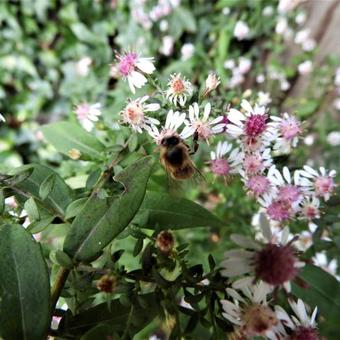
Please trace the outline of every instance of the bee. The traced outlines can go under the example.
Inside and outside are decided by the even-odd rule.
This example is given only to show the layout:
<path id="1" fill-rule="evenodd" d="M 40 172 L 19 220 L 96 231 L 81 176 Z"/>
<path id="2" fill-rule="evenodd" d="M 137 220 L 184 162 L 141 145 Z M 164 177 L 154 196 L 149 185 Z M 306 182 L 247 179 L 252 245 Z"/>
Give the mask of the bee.
<path id="1" fill-rule="evenodd" d="M 194 149 L 191 151 L 189 146 L 177 135 L 173 135 L 167 136 L 162 139 L 160 145 L 160 161 L 163 166 L 173 179 L 178 180 L 183 180 L 191 178 L 196 172 L 200 173 L 191 159 L 190 155 L 194 154 L 198 148 L 198 142 L 197 144 L 198 135 L 194 134 Z"/>

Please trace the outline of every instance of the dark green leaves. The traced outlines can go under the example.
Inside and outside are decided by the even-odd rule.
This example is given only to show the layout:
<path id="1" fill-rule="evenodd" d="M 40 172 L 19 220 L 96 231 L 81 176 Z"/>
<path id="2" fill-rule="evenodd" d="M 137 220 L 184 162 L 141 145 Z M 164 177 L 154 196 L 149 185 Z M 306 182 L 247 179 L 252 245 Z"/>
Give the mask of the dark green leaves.
<path id="1" fill-rule="evenodd" d="M 49 309 L 49 281 L 47 268 L 43 259 L 39 245 L 34 241 L 29 233 L 22 227 L 18 225 L 4 225 L 0 227 L 0 285 L 0 337 L 11 340 L 24 339 L 46 339 L 46 335 L 50 320 Z"/>
<path id="2" fill-rule="evenodd" d="M 293 286 L 293 291 L 296 296 L 302 299 L 313 308 L 317 306 L 321 314 L 326 318 L 328 325 L 332 324 L 337 325 L 340 319 L 340 283 L 331 275 L 322 269 L 312 265 L 307 265 L 301 272 L 299 276 L 304 280 L 308 287 L 303 288 L 295 284 Z"/>
<path id="3" fill-rule="evenodd" d="M 74 149 L 79 151 L 82 158 L 97 159 L 102 159 L 103 157 L 104 146 L 98 141 L 96 137 L 91 134 L 87 132 L 81 127 L 75 123 L 69 122 L 59 122 L 43 126 L 42 129 L 45 138 L 60 152 L 68 155 L 71 150 Z"/>
<path id="4" fill-rule="evenodd" d="M 198 204 L 187 199 L 174 197 L 167 194 L 152 192 L 147 192 L 147 193 L 134 222 L 143 227 L 150 228 L 156 228 L 165 229 L 169 228 L 174 229 L 178 229 L 196 227 L 215 227 L 220 228 L 226 225 L 214 215 Z"/>
<path id="5" fill-rule="evenodd" d="M 98 256 L 103 248 L 116 236 L 125 229 L 137 212 L 143 200 L 148 180 L 150 175 L 153 162 L 151 157 L 146 157 L 137 161 L 116 176 L 115 176 L 116 181 L 123 183 L 126 191 L 117 198 L 100 199 L 95 197 L 88 200 L 84 207 L 72 223 L 72 227 L 65 240 L 64 247 L 64 251 L 75 260 L 80 261 L 87 261 L 92 260 Z"/>
<path id="6" fill-rule="evenodd" d="M 72 200 L 72 196 L 70 188 L 66 184 L 61 177 L 57 174 L 51 169 L 45 166 L 34 164 L 33 167 L 33 171 L 31 175 L 23 181 L 16 185 L 16 187 L 23 191 L 28 193 L 38 199 L 42 198 L 40 194 L 47 195 L 44 200 L 44 206 L 58 213 L 63 215 L 68 205 Z"/>
<path id="7" fill-rule="evenodd" d="M 63 319 L 60 326 L 60 330 L 62 334 L 80 335 L 93 328 L 98 324 L 108 326 L 104 329 L 109 332 L 104 334 L 111 337 L 113 330 L 121 334 L 127 329 L 129 337 L 130 338 L 155 318 L 159 313 L 159 304 L 154 294 L 146 294 L 144 295 L 140 295 L 133 305 L 123 304 L 117 299 L 110 302 L 110 307 L 107 303 L 103 303 L 96 306 L 75 316 L 66 315 Z"/>

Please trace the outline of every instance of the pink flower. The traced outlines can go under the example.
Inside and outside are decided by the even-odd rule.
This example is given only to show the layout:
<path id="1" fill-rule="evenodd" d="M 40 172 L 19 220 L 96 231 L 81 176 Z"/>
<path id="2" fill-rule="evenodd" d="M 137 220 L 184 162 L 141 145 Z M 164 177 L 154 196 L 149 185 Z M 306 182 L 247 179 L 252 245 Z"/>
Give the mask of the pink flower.
<path id="1" fill-rule="evenodd" d="M 266 176 L 260 175 L 255 175 L 246 180 L 245 183 L 246 187 L 249 191 L 251 193 L 256 197 L 258 197 L 266 193 L 268 193 L 271 188 L 271 184 L 269 180 Z"/>
<path id="2" fill-rule="evenodd" d="M 210 165 L 211 171 L 215 174 L 219 176 L 227 176 L 238 172 L 241 165 L 242 159 L 242 153 L 240 153 L 239 149 L 232 149 L 232 145 L 225 141 L 226 142 L 218 142 L 216 149 L 216 151 L 211 151 L 210 155 L 211 157 Z M 224 157 L 229 153 L 231 154 L 227 157 Z"/>
<path id="3" fill-rule="evenodd" d="M 250 30 L 247 24 L 243 21 L 237 21 L 237 22 L 234 28 L 234 37 L 238 38 L 237 39 L 237 40 L 241 40 L 245 39 L 248 35 Z"/>
<path id="4" fill-rule="evenodd" d="M 326 202 L 329 199 L 334 190 L 336 186 L 334 182 L 334 178 L 336 175 L 336 171 L 334 170 L 327 171 L 324 167 L 320 167 L 319 172 L 308 166 L 306 164 L 300 172 L 301 176 L 300 185 L 305 188 L 309 192 L 313 194 L 314 192 L 317 197 L 323 197 Z"/>
<path id="5" fill-rule="evenodd" d="M 75 109 L 75 112 L 80 123 L 87 131 L 91 131 L 92 130 L 94 126 L 94 122 L 98 121 L 98 116 L 102 115 L 101 114 L 101 105 L 100 103 L 90 104 L 86 103 L 82 103 L 82 104 L 77 105 Z"/>
<path id="6" fill-rule="evenodd" d="M 119 63 L 118 65 L 118 69 L 120 73 L 123 77 L 127 79 L 130 88 L 133 94 L 135 92 L 135 88 L 141 88 L 146 84 L 147 80 L 144 74 L 152 74 L 155 69 L 153 62 L 154 58 L 145 58 L 139 57 L 137 53 L 131 52 L 121 55 L 117 55 L 117 59 Z"/>

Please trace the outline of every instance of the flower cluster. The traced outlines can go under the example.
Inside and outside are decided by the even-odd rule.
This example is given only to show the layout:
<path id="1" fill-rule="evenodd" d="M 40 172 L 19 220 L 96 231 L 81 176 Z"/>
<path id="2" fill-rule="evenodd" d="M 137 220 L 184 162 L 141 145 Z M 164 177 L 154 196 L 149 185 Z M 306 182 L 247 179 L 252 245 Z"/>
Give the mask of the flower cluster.
<path id="1" fill-rule="evenodd" d="M 305 264 L 301 259 L 297 244 L 299 235 L 292 235 L 289 231 L 289 222 L 297 218 L 309 221 L 319 218 L 321 202 L 329 199 L 335 188 L 334 178 L 337 173 L 333 170 L 329 171 L 322 167 L 316 170 L 307 165 L 293 171 L 284 166 L 281 171 L 275 163 L 275 156 L 289 153 L 297 146 L 302 130 L 302 123 L 294 116 L 286 112 L 278 116 L 271 114 L 267 106 L 271 101 L 269 93 L 259 92 L 258 102 L 253 104 L 243 98 L 239 108 L 229 108 L 224 112 L 217 109 L 209 99 L 209 95 L 219 86 L 220 80 L 215 73 L 211 73 L 206 80 L 204 89 L 201 95 L 194 93 L 195 88 L 191 82 L 179 73 L 172 74 L 164 90 L 158 80 L 152 80 L 151 75 L 154 71 L 153 58 L 143 58 L 134 52 L 117 55 L 118 64 L 116 68 L 127 81 L 133 93 L 148 83 L 156 88 L 152 94 L 129 100 L 120 113 L 121 123 L 126 124 L 135 132 L 148 134 L 157 146 L 162 146 L 165 139 L 181 140 L 189 147 L 189 143 L 200 142 L 206 143 L 208 148 L 217 139 L 216 147 L 210 150 L 209 170 L 217 177 L 229 178 L 233 175 L 239 176 L 243 183 L 245 191 L 259 203 L 261 232 L 257 239 L 235 234 L 231 235 L 231 240 L 239 247 L 226 252 L 221 265 L 221 275 L 230 279 L 233 288 L 227 288 L 226 293 L 229 298 L 221 301 L 223 311 L 222 315 L 236 326 L 237 337 L 263 336 L 269 339 L 281 339 L 293 334 L 293 338 L 317 339 L 317 332 L 315 322 L 316 308 L 309 319 L 302 301 L 290 301 L 290 305 L 297 317 L 291 316 L 279 306 L 271 306 L 266 297 L 283 287 L 287 291 L 291 291 L 291 283 L 297 276 L 301 267 Z M 93 129 L 93 121 L 98 120 L 99 105 L 82 104 L 76 108 L 76 114 L 86 129 Z M 240 59 L 237 71 L 233 71 L 233 76 L 246 73 L 252 62 Z M 163 240 L 157 240 L 160 250 Z M 166 115 L 164 124 L 160 123 Z"/>

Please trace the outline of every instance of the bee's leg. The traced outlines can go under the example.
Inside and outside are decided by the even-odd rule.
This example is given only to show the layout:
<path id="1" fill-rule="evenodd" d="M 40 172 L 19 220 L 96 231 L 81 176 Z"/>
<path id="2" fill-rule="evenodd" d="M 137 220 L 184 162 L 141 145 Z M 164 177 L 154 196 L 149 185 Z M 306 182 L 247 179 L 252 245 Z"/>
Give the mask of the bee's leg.
<path id="1" fill-rule="evenodd" d="M 193 147 L 191 151 L 188 153 L 191 155 L 195 154 L 197 151 L 199 147 L 199 145 L 198 140 L 199 136 L 197 131 L 195 131 L 193 138 Z"/>

